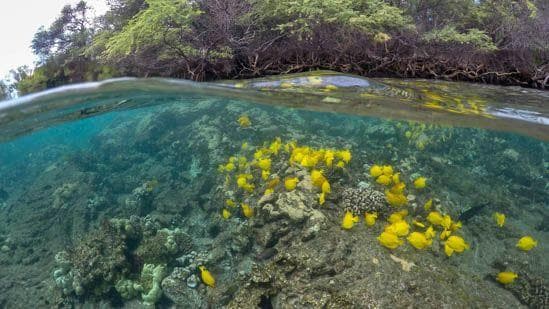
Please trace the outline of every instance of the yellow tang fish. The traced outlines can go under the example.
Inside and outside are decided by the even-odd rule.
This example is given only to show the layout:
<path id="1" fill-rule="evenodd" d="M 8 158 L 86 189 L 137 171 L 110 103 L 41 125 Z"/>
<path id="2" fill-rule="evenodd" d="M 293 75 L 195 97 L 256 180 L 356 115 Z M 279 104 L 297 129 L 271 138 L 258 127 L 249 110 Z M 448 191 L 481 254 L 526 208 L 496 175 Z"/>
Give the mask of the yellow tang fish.
<path id="1" fill-rule="evenodd" d="M 451 256 L 454 252 L 460 253 L 469 248 L 469 245 L 465 242 L 463 238 L 458 236 L 450 236 L 445 243 L 445 245 L 444 250 L 447 256 Z"/>
<path id="2" fill-rule="evenodd" d="M 381 166 L 377 165 L 373 165 L 370 169 L 370 174 L 371 176 L 376 178 L 383 174 L 383 171 Z"/>
<path id="3" fill-rule="evenodd" d="M 374 212 L 375 213 L 365 213 L 365 223 L 367 226 L 371 226 L 375 225 L 376 220 L 378 216 L 378 214 Z"/>
<path id="4" fill-rule="evenodd" d="M 496 279 L 498 282 L 505 285 L 505 284 L 509 284 L 513 282 L 518 276 L 516 273 L 512 272 L 501 272 L 497 275 Z"/>
<path id="5" fill-rule="evenodd" d="M 408 241 L 414 248 L 419 249 L 423 249 L 431 245 L 432 243 L 432 239 L 428 238 L 425 234 L 418 232 L 412 232 L 407 238 Z"/>
<path id="6" fill-rule="evenodd" d="M 528 251 L 532 249 L 537 246 L 537 241 L 530 236 L 524 236 L 517 242 L 516 247 L 524 251 Z"/>
<path id="7" fill-rule="evenodd" d="M 248 204 L 244 203 L 242 203 L 241 206 L 243 214 L 246 218 L 251 218 L 254 214 L 253 208 L 251 208 Z"/>
<path id="8" fill-rule="evenodd" d="M 348 210 L 345 214 L 341 225 L 343 229 L 348 229 L 346 230 L 353 228 L 354 224 L 358 222 L 359 222 L 359 220 L 358 216 L 353 215 L 353 213 L 349 211 Z"/>
<path id="9" fill-rule="evenodd" d="M 382 245 L 387 248 L 391 249 L 395 249 L 399 246 L 404 242 L 400 239 L 399 239 L 397 235 L 387 232 L 382 232 L 378 238 L 377 238 L 381 245 Z"/>
<path id="10" fill-rule="evenodd" d="M 415 179 L 413 183 L 415 188 L 420 189 L 422 189 L 426 187 L 426 178 L 424 177 L 417 177 L 419 178 Z"/>
<path id="11" fill-rule="evenodd" d="M 241 115 L 237 120 L 240 126 L 240 127 L 245 128 L 249 127 L 251 125 L 251 121 L 249 117 L 246 115 Z"/>
<path id="12" fill-rule="evenodd" d="M 202 282 L 208 286 L 213 288 L 214 286 L 215 288 L 215 279 L 211 273 L 204 267 L 206 266 L 199 266 L 200 273 Z"/>
<path id="13" fill-rule="evenodd" d="M 286 190 L 290 191 L 294 190 L 298 182 L 298 178 L 296 177 L 291 177 L 293 178 L 289 178 L 285 179 L 285 182 L 284 182 Z"/>
<path id="14" fill-rule="evenodd" d="M 499 227 L 503 227 L 506 219 L 505 214 L 499 213 L 500 212 L 495 212 L 493 215 L 494 219 Z"/>

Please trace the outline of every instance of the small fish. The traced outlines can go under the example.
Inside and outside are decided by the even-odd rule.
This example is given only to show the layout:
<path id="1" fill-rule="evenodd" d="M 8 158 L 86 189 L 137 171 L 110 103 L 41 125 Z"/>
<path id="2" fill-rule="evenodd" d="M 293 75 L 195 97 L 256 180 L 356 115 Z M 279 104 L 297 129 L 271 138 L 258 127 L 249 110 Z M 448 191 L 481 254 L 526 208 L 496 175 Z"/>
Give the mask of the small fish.
<path id="1" fill-rule="evenodd" d="M 460 221 L 464 221 L 465 222 L 474 216 L 478 215 L 485 207 L 489 205 L 489 203 L 483 203 L 474 206 L 466 210 L 459 215 L 458 218 Z"/>
<path id="2" fill-rule="evenodd" d="M 404 210 L 399 211 L 391 214 L 387 220 L 389 223 L 393 223 L 404 220 L 404 216 L 405 218 L 408 214 L 408 210 L 404 209 Z"/>
<path id="3" fill-rule="evenodd" d="M 270 174 L 270 170 L 262 170 L 262 172 L 261 176 L 263 180 L 267 180 L 269 178 Z"/>
<path id="4" fill-rule="evenodd" d="M 382 167 L 382 171 L 383 175 L 385 175 L 389 177 L 391 177 L 393 174 L 394 173 L 393 168 L 391 165 L 385 165 Z"/>
<path id="5" fill-rule="evenodd" d="M 404 190 L 405 186 L 405 184 L 401 182 L 400 177 L 400 172 L 399 172 L 392 175 L 392 181 L 395 185 L 392 189 L 392 190 L 396 190 L 396 192 L 401 192 Z"/>
<path id="6" fill-rule="evenodd" d="M 353 228 L 354 224 L 358 222 L 359 222 L 359 217 L 354 215 L 353 214 L 352 212 L 348 211 L 345 214 L 341 224 L 342 228 L 348 230 L 352 228 Z"/>
<path id="7" fill-rule="evenodd" d="M 227 163 L 224 167 L 223 165 L 223 170 L 229 172 L 235 169 L 235 167 L 234 163 L 231 162 Z"/>
<path id="8" fill-rule="evenodd" d="M 259 253 L 256 257 L 259 260 L 267 260 L 274 256 L 278 253 L 277 249 L 276 249 L 272 247 L 270 248 L 268 248 Z"/>
<path id="9" fill-rule="evenodd" d="M 377 165 L 373 165 L 370 169 L 370 174 L 371 176 L 376 178 L 383 174 L 383 171 L 381 166 Z"/>
<path id="10" fill-rule="evenodd" d="M 455 252 L 460 253 L 469 248 L 469 245 L 465 242 L 463 238 L 458 236 L 450 236 L 445 243 L 444 251 L 449 258 Z"/>
<path id="11" fill-rule="evenodd" d="M 429 246 L 431 246 L 432 242 L 432 239 L 428 238 L 425 234 L 418 232 L 412 232 L 407 238 L 408 241 L 414 248 L 419 249 L 423 249 Z"/>
<path id="12" fill-rule="evenodd" d="M 378 216 L 378 214 L 374 212 L 375 213 L 365 213 L 365 224 L 370 227 L 374 225 L 375 225 L 376 220 Z"/>
<path id="13" fill-rule="evenodd" d="M 446 229 L 442 231 L 440 235 L 440 239 L 443 240 L 447 239 L 451 234 L 451 231 Z"/>
<path id="14" fill-rule="evenodd" d="M 253 217 L 254 213 L 254 212 L 253 208 L 248 205 L 250 204 L 242 203 L 241 206 L 243 214 L 246 218 L 249 218 Z"/>
<path id="15" fill-rule="evenodd" d="M 382 232 L 378 238 L 377 238 L 381 245 L 382 245 L 387 248 L 391 249 L 395 249 L 401 245 L 402 245 L 403 241 L 399 239 L 397 235 L 387 232 L 383 231 L 385 232 Z"/>
<path id="16" fill-rule="evenodd" d="M 493 217 L 496 223 L 499 227 L 503 227 L 506 219 L 505 214 L 499 213 L 500 212 L 495 212 L 493 215 Z"/>
<path id="17" fill-rule="evenodd" d="M 517 242 L 516 247 L 524 251 L 529 251 L 535 247 L 537 246 L 537 241 L 533 238 L 530 236 L 524 236 Z"/>
<path id="18" fill-rule="evenodd" d="M 424 204 L 424 209 L 425 211 L 429 211 L 431 209 L 433 201 L 434 200 L 430 199 Z"/>
<path id="19" fill-rule="evenodd" d="M 436 236 L 436 232 L 435 232 L 433 227 L 431 226 L 429 226 L 425 232 L 425 236 L 429 239 L 431 239 L 435 237 Z"/>
<path id="20" fill-rule="evenodd" d="M 159 183 L 157 179 L 155 178 L 149 181 L 145 182 L 145 188 L 147 192 L 151 192 L 157 187 Z"/>
<path id="21" fill-rule="evenodd" d="M 284 182 L 286 190 L 291 191 L 295 189 L 297 185 L 298 181 L 298 178 L 296 177 L 293 177 L 285 179 L 285 182 Z"/>
<path id="22" fill-rule="evenodd" d="M 311 180 L 314 186 L 321 188 L 322 188 L 322 186 L 327 180 L 324 176 L 321 170 L 313 169 L 310 174 Z"/>
<path id="23" fill-rule="evenodd" d="M 251 126 L 251 122 L 250 118 L 246 115 L 241 115 L 237 120 L 241 128 L 246 128 L 250 126 Z"/>
<path id="24" fill-rule="evenodd" d="M 331 191 L 331 187 L 328 181 L 327 180 L 323 182 L 321 188 L 322 193 L 329 194 Z"/>
<path id="25" fill-rule="evenodd" d="M 223 207 L 222 213 L 222 217 L 225 219 L 229 219 L 231 217 L 231 213 L 228 209 L 224 208 Z"/>
<path id="26" fill-rule="evenodd" d="M 517 277 L 518 279 L 518 274 L 517 274 L 513 272 L 501 272 L 497 275 L 496 279 L 499 283 L 504 284 L 504 285 L 512 283 Z"/>
<path id="27" fill-rule="evenodd" d="M 385 232 L 386 232 L 397 235 L 398 236 L 404 236 L 408 235 L 410 227 L 408 223 L 406 221 L 402 220 L 391 224 L 385 227 Z"/>
<path id="28" fill-rule="evenodd" d="M 206 285 L 213 288 L 214 286 L 215 288 L 215 279 L 211 273 L 207 270 L 205 266 L 201 265 L 203 266 L 199 266 L 200 274 L 202 282 Z"/>
<path id="29" fill-rule="evenodd" d="M 265 171 L 269 171 L 271 167 L 271 159 L 269 158 L 263 158 L 258 161 L 257 165 L 261 170 Z"/>
<path id="30" fill-rule="evenodd" d="M 319 205 L 323 205 L 325 202 L 325 193 L 323 192 L 319 194 Z"/>
<path id="31" fill-rule="evenodd" d="M 424 177 L 419 177 L 415 179 L 413 183 L 415 188 L 418 189 L 422 189 L 426 187 L 426 183 L 427 179 Z"/>
<path id="32" fill-rule="evenodd" d="M 376 180 L 377 183 L 383 185 L 387 186 L 390 185 L 392 180 L 390 176 L 384 175 L 380 175 Z"/>
<path id="33" fill-rule="evenodd" d="M 436 211 L 433 211 L 429 213 L 426 219 L 432 224 L 435 225 L 442 225 L 443 220 L 444 222 L 444 217 L 440 213 Z"/>
<path id="34" fill-rule="evenodd" d="M 335 154 L 334 151 L 330 150 L 326 150 L 325 155 L 324 153 L 324 158 L 326 166 L 331 168 L 333 166 L 333 162 Z"/>
<path id="35" fill-rule="evenodd" d="M 347 150 L 343 150 L 336 152 L 336 157 L 340 158 L 345 164 L 348 164 L 350 161 L 352 157 L 350 150 L 346 149 Z"/>

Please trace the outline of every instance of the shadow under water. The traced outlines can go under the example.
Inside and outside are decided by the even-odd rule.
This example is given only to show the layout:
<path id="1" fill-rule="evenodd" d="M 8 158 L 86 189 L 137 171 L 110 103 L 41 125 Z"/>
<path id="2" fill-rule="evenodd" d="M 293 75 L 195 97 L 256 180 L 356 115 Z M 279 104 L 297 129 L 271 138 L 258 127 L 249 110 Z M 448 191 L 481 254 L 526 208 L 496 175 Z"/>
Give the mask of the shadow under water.
<path id="1" fill-rule="evenodd" d="M 549 307 L 548 235 L 549 231 L 548 93 L 531 90 L 428 81 L 374 80 L 322 71 L 315 73 L 213 84 L 159 79 L 144 80 L 124 79 L 65 87 L 0 104 L 0 308 L 62 307 L 254 308 L 459 307 Z"/>

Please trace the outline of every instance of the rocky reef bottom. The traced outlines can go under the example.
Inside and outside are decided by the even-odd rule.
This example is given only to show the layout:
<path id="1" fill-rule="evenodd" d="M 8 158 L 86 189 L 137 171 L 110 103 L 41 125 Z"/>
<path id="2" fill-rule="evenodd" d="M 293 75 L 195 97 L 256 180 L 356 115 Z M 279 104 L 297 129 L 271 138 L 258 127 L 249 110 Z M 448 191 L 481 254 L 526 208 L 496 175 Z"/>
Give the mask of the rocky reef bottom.
<path id="1" fill-rule="evenodd" d="M 96 122 L 105 125 L 77 148 L 78 135 L 63 143 L 65 136 L 81 132 L 86 123 L 71 124 L 57 133 L 64 138 L 41 149 L 31 150 L 0 170 L 0 308 L 53 308 L 371 308 L 400 307 L 455 308 L 548 308 L 548 211 L 546 143 L 482 130 L 461 129 L 274 108 L 212 99 L 195 104 L 183 102 L 124 112 Z M 438 230 L 420 250 L 404 237 L 410 232 L 425 233 L 430 221 Z M 378 239 L 395 221 L 396 214 L 405 230 L 390 244 Z M 517 240 L 527 234 L 538 240 L 538 246 L 525 253 L 516 247 Z M 466 242 L 457 252 L 448 254 L 447 239 L 450 232 Z M 519 275 L 513 283 L 504 285 L 495 280 L 497 273 L 512 270 Z M 506 213 L 506 225 L 498 226 L 492 216 L 496 212 Z M 441 216 L 439 224 L 427 217 L 432 211 Z M 377 163 L 390 173 L 372 171 Z M 20 149 L 16 141 L 6 151 Z"/>

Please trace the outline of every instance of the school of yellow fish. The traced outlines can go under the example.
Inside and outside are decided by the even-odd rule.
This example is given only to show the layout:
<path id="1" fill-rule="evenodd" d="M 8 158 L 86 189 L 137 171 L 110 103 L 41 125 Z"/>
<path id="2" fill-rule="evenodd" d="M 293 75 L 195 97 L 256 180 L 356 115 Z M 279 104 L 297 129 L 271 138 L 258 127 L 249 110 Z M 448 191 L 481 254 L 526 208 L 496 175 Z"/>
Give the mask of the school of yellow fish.
<path id="1" fill-rule="evenodd" d="M 238 193 L 233 198 L 227 199 L 220 213 L 223 219 L 230 219 L 239 204 L 242 217 L 249 218 L 254 217 L 254 209 L 247 201 L 251 193 L 258 192 L 263 195 L 273 194 L 278 190 L 294 191 L 304 176 L 288 175 L 282 181 L 277 173 L 271 173 L 273 166 L 285 161 L 291 165 L 308 171 L 311 182 L 318 193 L 318 204 L 323 205 L 331 191 L 331 184 L 326 175 L 336 169 L 346 168 L 351 161 L 352 155 L 349 149 L 316 148 L 298 145 L 295 141 L 284 143 L 277 137 L 271 142 L 258 147 L 252 147 L 246 142 L 241 145 L 239 153 L 228 158 L 227 162 L 218 166 L 218 171 L 226 176 L 224 187 Z M 418 251 L 431 247 L 437 235 L 444 247 L 445 254 L 450 257 L 456 253 L 462 253 L 470 247 L 463 237 L 457 235 L 463 223 L 454 220 L 448 215 L 432 209 L 434 200 L 428 199 L 418 213 L 412 219 L 407 209 L 401 209 L 392 213 L 387 219 L 387 223 L 377 239 L 382 246 L 394 250 L 404 244 L 405 240 Z M 383 187 L 387 203 L 396 209 L 405 207 L 408 203 L 406 191 L 407 185 L 401 178 L 401 173 L 395 171 L 391 165 L 381 165 L 373 164 L 368 172 L 375 183 Z M 360 221 L 360 217 L 346 210 L 341 223 L 342 230 L 350 230 Z M 537 241 L 530 236 L 524 236 L 517 243 L 516 247 L 527 252 L 537 246 Z M 427 187 L 428 181 L 427 177 L 419 176 L 411 181 L 414 192 L 419 193 Z M 510 284 L 519 276 L 513 272 L 500 272 L 495 279 L 502 284 Z M 375 227 L 378 213 L 363 213 L 366 227 Z M 241 128 L 245 129 L 251 126 L 251 119 L 246 115 L 242 115 L 237 121 Z M 493 217 L 497 226 L 503 228 L 506 218 L 504 214 L 496 212 Z M 203 280 L 209 287 L 214 285 L 207 280 Z M 208 276 L 212 275 L 208 272 L 202 272 Z M 235 200 L 240 198 L 241 202 Z"/>
<path id="2" fill-rule="evenodd" d="M 239 204 L 242 215 L 246 218 L 251 218 L 254 214 L 253 206 L 246 203 L 250 195 L 258 192 L 263 195 L 273 194 L 278 190 L 294 191 L 304 176 L 288 175 L 282 179 L 278 174 L 272 172 L 274 164 L 280 164 L 285 161 L 291 166 L 298 167 L 303 170 L 307 170 L 312 184 L 317 191 L 319 205 L 323 205 L 331 191 L 331 185 L 327 175 L 337 169 L 344 169 L 349 163 L 352 156 L 350 151 L 346 149 L 321 148 L 317 149 L 312 147 L 299 145 L 294 141 L 283 143 L 281 139 L 277 137 L 271 142 L 258 147 L 252 147 L 246 141 L 241 145 L 239 153 L 229 157 L 226 163 L 218 165 L 218 171 L 225 175 L 224 189 L 236 192 L 235 196 L 227 200 L 221 211 L 221 218 L 230 219 Z M 247 115 L 242 115 L 236 120 L 241 129 L 247 129 L 253 124 Z M 232 198 L 242 200 L 238 202 Z"/>

